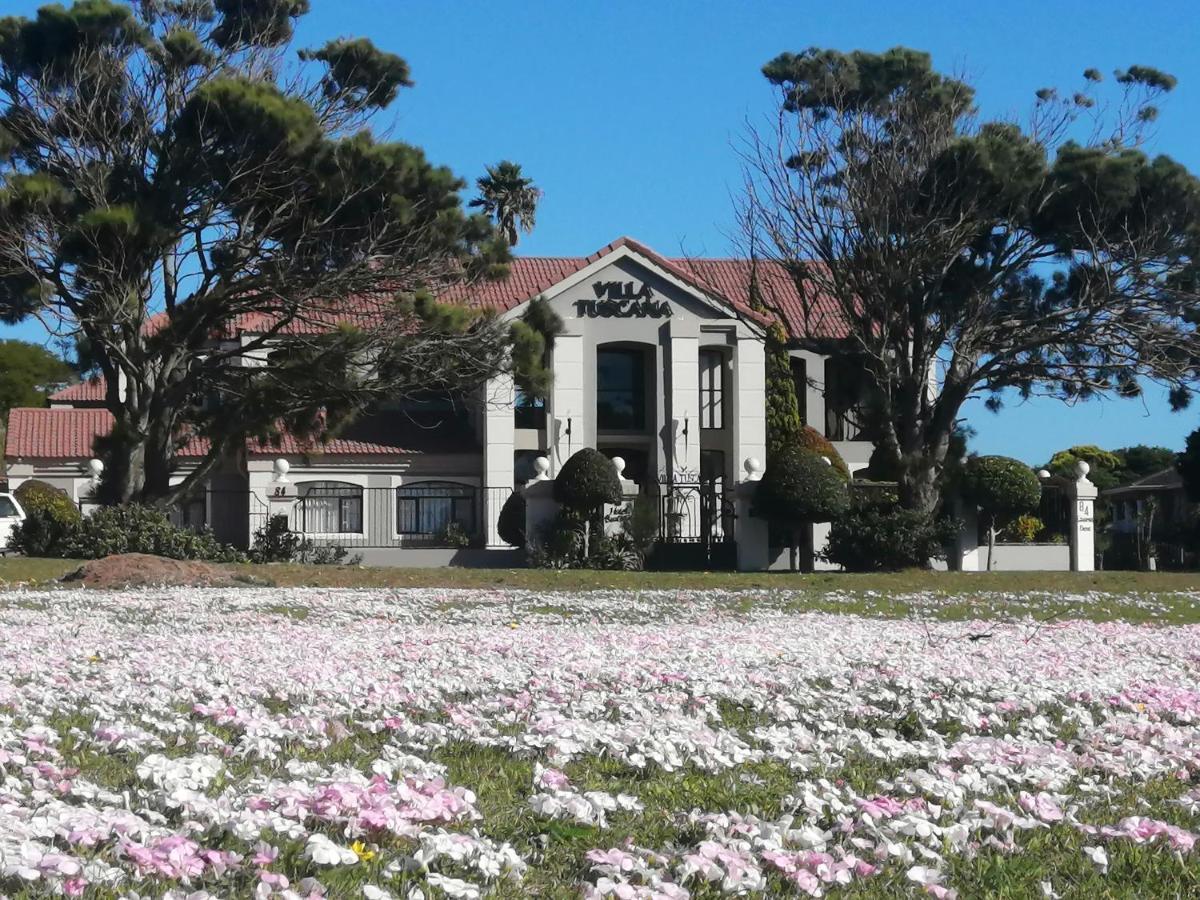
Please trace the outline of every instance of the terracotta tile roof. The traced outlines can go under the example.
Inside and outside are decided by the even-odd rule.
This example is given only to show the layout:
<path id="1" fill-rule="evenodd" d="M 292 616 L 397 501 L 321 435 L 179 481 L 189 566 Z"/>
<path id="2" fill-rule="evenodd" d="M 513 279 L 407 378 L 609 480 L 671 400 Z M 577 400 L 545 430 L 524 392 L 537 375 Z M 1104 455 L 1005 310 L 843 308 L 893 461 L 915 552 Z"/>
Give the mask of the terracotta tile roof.
<path id="1" fill-rule="evenodd" d="M 783 266 L 766 260 L 755 263 L 745 259 L 683 258 L 666 257 L 634 239 L 622 237 L 589 255 L 578 257 L 517 257 L 512 260 L 507 277 L 498 281 L 452 286 L 438 295 L 445 302 L 458 302 L 502 313 L 515 308 L 618 249 L 626 247 L 699 290 L 729 305 L 740 315 L 763 325 L 779 316 L 792 338 L 844 338 L 847 332 L 833 300 L 818 298 L 808 304 Z M 392 315 L 392 297 L 382 293 L 373 297 L 358 297 L 324 306 L 288 323 L 279 333 L 294 335 L 321 334 L 340 322 L 367 328 Z M 247 313 L 226 324 L 219 337 L 229 340 L 241 334 L 260 334 L 271 328 L 275 319 L 270 313 Z M 750 308 L 750 290 L 752 272 L 757 278 L 760 296 L 771 313 L 765 316 Z M 154 332 L 165 320 L 164 312 L 150 318 L 146 329 Z"/>
<path id="2" fill-rule="evenodd" d="M 302 441 L 290 434 L 281 432 L 279 442 L 247 441 L 247 453 L 254 457 L 289 455 L 363 456 L 400 456 L 427 453 L 476 453 L 480 447 L 468 427 L 452 419 L 434 428 L 395 413 L 394 415 L 366 417 L 350 426 L 344 434 L 325 443 Z M 64 460 L 87 460 L 94 455 L 94 441 L 111 432 L 113 417 L 105 408 L 15 408 L 10 412 L 5 453 L 7 459 L 26 458 Z M 193 439 L 179 452 L 180 458 L 200 458 L 207 454 L 210 444 L 206 439 Z"/>
<path id="3" fill-rule="evenodd" d="M 49 400 L 55 402 L 88 403 L 103 402 L 105 398 L 104 378 L 97 376 L 76 384 L 70 385 L 50 395 Z"/>
<path id="4" fill-rule="evenodd" d="M 680 258 L 664 257 L 634 239 L 623 237 L 590 255 L 585 257 L 517 257 L 512 260 L 508 277 L 500 281 L 453 288 L 442 295 L 442 300 L 463 302 L 498 311 L 510 310 L 550 288 L 616 249 L 626 246 L 682 280 L 705 292 L 724 300 L 741 315 L 762 323 L 765 318 L 750 308 L 750 288 L 752 271 L 756 274 L 761 297 L 769 308 L 777 311 L 790 335 L 796 338 L 842 338 L 847 333 L 833 300 L 819 298 L 808 305 L 790 276 L 779 263 L 761 261 L 756 264 L 744 259 Z"/>
<path id="5" fill-rule="evenodd" d="M 94 441 L 112 431 L 113 417 L 107 409 L 93 407 L 72 407 L 68 408 L 13 408 L 9 414 L 5 455 L 7 459 L 24 458 L 74 460 L 90 459 L 94 454 Z M 209 444 L 207 440 L 193 439 L 178 453 L 181 458 L 201 458 L 208 452 Z"/>
<path id="6" fill-rule="evenodd" d="M 112 426 L 112 416 L 107 410 L 91 408 L 67 408 L 53 409 L 31 408 L 13 408 L 9 414 L 5 452 L 7 458 L 85 459 L 93 457 L 93 442 L 96 437 L 108 433 Z"/>

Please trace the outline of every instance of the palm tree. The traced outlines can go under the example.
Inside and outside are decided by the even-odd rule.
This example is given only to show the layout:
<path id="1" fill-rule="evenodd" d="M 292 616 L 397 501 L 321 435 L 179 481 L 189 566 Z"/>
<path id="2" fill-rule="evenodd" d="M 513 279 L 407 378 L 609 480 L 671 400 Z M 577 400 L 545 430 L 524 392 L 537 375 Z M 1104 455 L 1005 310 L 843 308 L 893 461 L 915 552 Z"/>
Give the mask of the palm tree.
<path id="1" fill-rule="evenodd" d="M 528 233 L 532 231 L 535 223 L 536 205 L 544 193 L 534 185 L 531 178 L 523 177 L 520 164 L 502 160 L 498 165 L 486 167 L 486 175 L 476 179 L 480 196 L 469 203 L 473 207 L 480 207 L 491 217 L 507 239 L 510 246 L 518 244 L 518 230 Z"/>

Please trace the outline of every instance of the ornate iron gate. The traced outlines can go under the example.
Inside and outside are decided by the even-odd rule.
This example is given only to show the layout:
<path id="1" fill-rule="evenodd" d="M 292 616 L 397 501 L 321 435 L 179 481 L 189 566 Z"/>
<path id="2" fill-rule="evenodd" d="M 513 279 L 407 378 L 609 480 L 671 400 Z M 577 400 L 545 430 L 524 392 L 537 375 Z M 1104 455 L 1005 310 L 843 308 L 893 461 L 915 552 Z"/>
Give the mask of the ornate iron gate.
<path id="1" fill-rule="evenodd" d="M 659 516 L 659 546 L 652 558 L 653 567 L 671 569 L 685 568 L 716 569 L 732 569 L 736 567 L 735 513 L 736 507 L 733 491 L 726 491 L 721 481 L 676 481 L 665 479 L 656 484 Z"/>

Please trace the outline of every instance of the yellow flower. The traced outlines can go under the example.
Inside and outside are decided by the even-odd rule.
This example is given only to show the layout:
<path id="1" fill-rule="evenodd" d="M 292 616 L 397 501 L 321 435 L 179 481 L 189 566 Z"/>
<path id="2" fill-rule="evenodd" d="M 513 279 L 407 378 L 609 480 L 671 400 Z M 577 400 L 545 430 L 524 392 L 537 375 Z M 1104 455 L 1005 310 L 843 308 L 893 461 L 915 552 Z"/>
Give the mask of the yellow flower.
<path id="1" fill-rule="evenodd" d="M 354 842 L 351 846 L 352 851 L 357 855 L 360 861 L 366 862 L 371 860 L 376 854 L 371 850 L 360 840 Z"/>
<path id="2" fill-rule="evenodd" d="M 513 621 L 508 624 L 509 629 L 515 629 L 519 627 L 517 622 Z"/>
<path id="3" fill-rule="evenodd" d="M 97 654 L 93 654 L 88 657 L 88 661 L 94 663 L 101 661 L 101 657 Z"/>

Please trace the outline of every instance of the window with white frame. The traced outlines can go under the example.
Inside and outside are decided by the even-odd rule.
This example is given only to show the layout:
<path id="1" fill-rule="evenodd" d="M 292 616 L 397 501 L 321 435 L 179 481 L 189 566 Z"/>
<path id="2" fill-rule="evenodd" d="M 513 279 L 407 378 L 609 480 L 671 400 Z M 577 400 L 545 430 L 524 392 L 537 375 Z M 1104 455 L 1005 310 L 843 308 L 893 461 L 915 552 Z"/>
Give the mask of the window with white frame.
<path id="1" fill-rule="evenodd" d="M 704 429 L 724 429 L 725 357 L 720 349 L 700 349 L 699 355 L 700 415 L 700 426 Z"/>
<path id="2" fill-rule="evenodd" d="M 296 520 L 301 532 L 307 534 L 328 534 L 363 533 L 363 490 L 360 486 L 334 481 L 317 481 L 298 484 L 297 491 L 299 498 L 296 513 Z"/>

